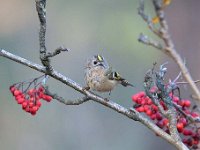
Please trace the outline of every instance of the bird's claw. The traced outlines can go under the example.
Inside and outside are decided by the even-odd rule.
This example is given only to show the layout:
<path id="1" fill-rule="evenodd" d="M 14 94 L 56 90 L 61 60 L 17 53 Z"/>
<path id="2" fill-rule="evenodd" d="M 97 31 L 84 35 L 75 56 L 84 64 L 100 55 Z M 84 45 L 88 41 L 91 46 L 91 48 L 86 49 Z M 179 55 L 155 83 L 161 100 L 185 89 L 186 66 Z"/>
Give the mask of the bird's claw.
<path id="1" fill-rule="evenodd" d="M 87 91 L 91 88 L 88 86 L 84 87 L 83 88 L 84 92 L 86 90 Z"/>

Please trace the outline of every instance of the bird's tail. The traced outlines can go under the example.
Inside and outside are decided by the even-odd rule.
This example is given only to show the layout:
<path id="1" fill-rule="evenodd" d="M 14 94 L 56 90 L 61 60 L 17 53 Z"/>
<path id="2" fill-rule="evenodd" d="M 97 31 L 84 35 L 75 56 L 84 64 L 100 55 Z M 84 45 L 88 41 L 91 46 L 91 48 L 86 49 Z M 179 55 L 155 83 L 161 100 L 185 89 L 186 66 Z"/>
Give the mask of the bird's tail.
<path id="1" fill-rule="evenodd" d="M 110 80 L 115 80 L 122 84 L 124 87 L 130 86 L 135 87 L 130 83 L 126 80 L 127 79 L 122 78 L 118 72 L 112 72 L 112 71 L 110 68 L 107 72 L 107 75 Z"/>
<path id="2" fill-rule="evenodd" d="M 133 85 L 126 80 L 124 78 L 123 80 L 122 78 L 121 83 L 124 87 L 130 86 L 135 87 Z"/>

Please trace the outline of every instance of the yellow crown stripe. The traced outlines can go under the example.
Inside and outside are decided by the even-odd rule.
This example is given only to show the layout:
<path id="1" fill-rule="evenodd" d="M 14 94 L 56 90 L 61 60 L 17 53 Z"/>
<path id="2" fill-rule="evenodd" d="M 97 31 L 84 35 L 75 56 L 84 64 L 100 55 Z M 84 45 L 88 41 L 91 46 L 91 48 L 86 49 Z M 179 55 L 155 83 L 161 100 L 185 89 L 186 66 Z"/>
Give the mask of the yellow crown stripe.
<path id="1" fill-rule="evenodd" d="M 103 58 L 99 55 L 97 55 L 97 59 L 100 61 L 103 61 Z"/>

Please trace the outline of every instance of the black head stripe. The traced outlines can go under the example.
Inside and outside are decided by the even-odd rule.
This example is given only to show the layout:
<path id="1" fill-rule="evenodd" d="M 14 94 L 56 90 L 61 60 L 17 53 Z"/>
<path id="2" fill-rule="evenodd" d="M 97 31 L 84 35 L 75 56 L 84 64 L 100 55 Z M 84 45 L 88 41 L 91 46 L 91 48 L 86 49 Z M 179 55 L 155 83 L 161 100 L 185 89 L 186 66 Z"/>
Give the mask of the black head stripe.
<path id="1" fill-rule="evenodd" d="M 120 74 L 116 72 L 114 72 L 113 75 L 115 79 L 120 80 L 121 78 Z"/>

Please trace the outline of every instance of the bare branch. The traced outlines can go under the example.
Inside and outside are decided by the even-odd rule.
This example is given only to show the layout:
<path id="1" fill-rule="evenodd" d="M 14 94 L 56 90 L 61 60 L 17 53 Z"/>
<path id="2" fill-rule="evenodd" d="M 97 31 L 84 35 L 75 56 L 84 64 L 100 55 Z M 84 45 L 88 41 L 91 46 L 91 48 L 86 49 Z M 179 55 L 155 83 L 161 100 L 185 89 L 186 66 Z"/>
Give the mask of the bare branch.
<path id="1" fill-rule="evenodd" d="M 193 123 L 196 122 L 200 123 L 198 122 L 200 122 L 200 117 L 195 117 L 195 118 L 191 116 L 191 115 L 186 113 L 182 110 L 180 106 L 179 106 L 175 103 L 173 103 L 174 107 L 188 120 Z"/>
<path id="2" fill-rule="evenodd" d="M 139 121 L 150 129 L 158 135 L 166 140 L 170 143 L 174 144 L 174 139 L 164 131 L 157 126 L 134 109 L 132 108 L 129 110 L 126 108 L 112 101 L 107 101 L 103 98 L 92 93 L 86 90 L 77 83 L 58 72 L 54 70 L 52 70 L 52 72 L 48 75 L 50 76 L 59 81 L 60 81 L 65 84 L 76 90 L 85 95 L 85 98 L 81 99 L 84 101 L 87 101 L 82 99 L 86 99 L 86 97 L 109 108 L 110 108 L 119 113 L 122 114 L 130 119 L 137 121 Z M 0 56 L 2 56 L 14 61 L 22 64 L 40 72 L 45 73 L 46 73 L 46 68 L 38 64 L 36 64 L 28 60 L 10 53 L 4 50 L 0 50 Z M 178 149 L 187 150 L 184 144 L 180 143 L 176 143 L 175 145 Z M 56 97 L 61 103 L 65 103 L 64 100 L 60 99 L 60 97 Z"/>
<path id="3" fill-rule="evenodd" d="M 167 86 L 165 86 L 164 81 L 164 77 L 166 73 L 167 69 L 165 66 L 168 63 L 165 63 L 161 65 L 158 73 L 156 73 L 156 86 L 157 86 L 161 96 L 160 96 L 163 101 L 167 107 L 168 109 L 165 113 L 166 116 L 169 120 L 169 130 L 170 134 L 174 140 L 174 142 L 181 142 L 181 139 L 177 130 L 177 117 L 176 110 L 173 106 L 173 104 L 172 100 L 170 96 L 170 94 L 176 87 L 176 83 L 175 85 L 173 81 Z M 173 80 L 175 81 L 179 78 L 181 74 L 180 74 Z"/>
<path id="4" fill-rule="evenodd" d="M 42 54 L 46 54 L 45 38 L 46 30 L 46 7 L 45 9 L 46 5 L 46 0 L 35 0 L 36 4 L 36 10 L 37 10 L 40 23 L 40 28 L 39 35 L 40 53 Z"/>
<path id="5" fill-rule="evenodd" d="M 36 10 L 37 10 L 40 23 L 39 39 L 40 51 L 40 59 L 42 63 L 47 69 L 47 74 L 52 71 L 53 68 L 52 67 L 50 63 L 50 60 L 48 56 L 47 58 L 47 51 L 45 43 L 46 27 L 46 0 L 35 0 L 36 4 Z"/>
<path id="6" fill-rule="evenodd" d="M 182 141 L 177 130 L 177 125 L 176 127 L 177 123 L 177 118 L 176 109 L 175 111 L 174 107 L 170 106 L 172 107 L 168 107 L 168 109 L 166 113 L 167 113 L 167 118 L 168 118 L 170 123 L 169 124 L 169 128 L 170 134 L 174 140 L 174 142 L 182 142 Z"/>
<path id="7" fill-rule="evenodd" d="M 47 57 L 53 57 L 61 53 L 61 52 L 65 52 L 70 50 L 62 46 L 61 46 L 56 49 L 55 50 L 55 51 L 51 53 L 49 51 L 46 56 Z"/>
<path id="8" fill-rule="evenodd" d="M 176 82 L 176 84 L 188 84 L 190 83 L 186 82 L 182 81 L 184 82 Z M 196 83 L 199 83 L 200 81 L 200 80 L 196 80 L 192 82 Z"/>
<path id="9" fill-rule="evenodd" d="M 66 105 L 79 105 L 90 100 L 87 96 L 86 98 L 86 96 L 75 100 L 65 100 L 63 97 L 59 96 L 55 93 L 51 93 L 49 90 L 48 86 L 44 86 L 45 90 L 45 93 L 50 96 L 54 99 L 55 99 L 62 103 Z"/>
<path id="10" fill-rule="evenodd" d="M 1 49 L 0 52 L 0 56 L 2 56 L 12 60 L 19 63 L 34 69 L 40 72 L 45 73 L 46 73 L 46 71 L 45 67 L 42 66 L 38 64 L 32 62 L 26 59 L 19 56 L 13 54 L 9 52 L 4 50 L 5 49 Z"/>
<path id="11" fill-rule="evenodd" d="M 159 102 L 159 100 L 155 97 L 157 96 L 152 96 L 154 95 L 150 94 L 150 92 L 146 90 L 147 91 L 145 91 L 148 97 L 151 98 L 155 105 L 158 106 L 159 111 L 166 117 L 167 117 L 167 113 L 165 111 L 163 107 Z"/>
<path id="12" fill-rule="evenodd" d="M 164 52 L 168 55 L 173 58 L 176 63 L 177 63 L 182 72 L 184 77 L 191 87 L 193 91 L 200 102 L 200 92 L 199 90 L 193 81 L 194 81 L 191 76 L 183 60 L 179 54 L 178 53 L 174 46 L 174 44 L 169 33 L 168 29 L 168 25 L 165 19 L 165 16 L 162 5 L 160 0 L 152 0 L 153 2 L 154 7 L 156 12 L 157 17 L 158 17 L 160 22 L 159 22 L 161 27 L 160 32 L 162 36 L 161 37 L 163 40 L 166 46 L 164 49 Z"/>
<path id="13" fill-rule="evenodd" d="M 138 39 L 138 41 L 143 43 L 144 44 L 151 46 L 160 50 L 163 50 L 164 48 L 162 44 L 154 40 L 147 38 L 149 37 L 141 33 Z"/>
<path id="14" fill-rule="evenodd" d="M 144 9 L 144 0 L 140 0 L 139 6 L 138 9 L 138 13 L 147 24 L 150 30 L 159 37 L 161 36 L 161 35 L 158 30 L 157 30 L 152 22 L 152 21 L 151 17 L 145 14 Z"/>

